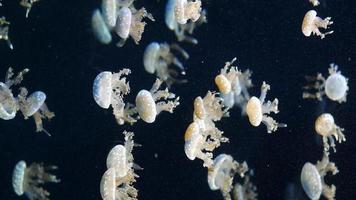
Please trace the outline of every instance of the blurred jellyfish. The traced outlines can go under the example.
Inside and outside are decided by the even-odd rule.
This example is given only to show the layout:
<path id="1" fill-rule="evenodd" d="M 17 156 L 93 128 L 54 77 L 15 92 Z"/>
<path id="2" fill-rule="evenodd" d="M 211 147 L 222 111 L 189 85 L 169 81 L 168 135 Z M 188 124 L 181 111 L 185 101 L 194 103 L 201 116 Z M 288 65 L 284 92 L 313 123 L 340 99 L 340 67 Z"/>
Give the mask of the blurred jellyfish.
<path id="1" fill-rule="evenodd" d="M 93 11 L 91 23 L 94 35 L 95 35 L 99 42 L 103 44 L 107 44 L 111 43 L 112 39 L 112 37 L 109 29 L 105 23 L 105 22 L 101 13 L 99 9 L 97 9 Z"/>
<path id="2" fill-rule="evenodd" d="M 125 136 L 125 145 L 120 147 L 116 146 L 111 150 L 107 158 L 107 170 L 102 177 L 100 184 L 100 193 L 103 200 L 113 200 L 118 199 L 133 200 L 137 200 L 138 194 L 137 189 L 133 187 L 133 184 L 139 176 L 134 173 L 133 165 L 134 167 L 132 151 L 134 144 L 133 138 L 134 134 L 133 132 L 128 132 L 124 131 L 123 133 Z"/>
<path id="3" fill-rule="evenodd" d="M 308 37 L 312 34 L 314 35 L 314 34 L 321 37 L 321 39 L 325 38 L 326 35 L 334 33 L 333 32 L 333 31 L 326 32 L 324 33 L 320 32 L 319 28 L 328 29 L 328 26 L 332 24 L 331 17 L 326 17 L 328 18 L 323 19 L 317 16 L 317 12 L 314 10 L 309 10 L 305 15 L 302 24 L 302 31 L 305 36 Z"/>
<path id="4" fill-rule="evenodd" d="M 214 159 L 214 163 L 213 164 L 208 170 L 208 178 L 207 178 L 209 186 L 211 190 L 220 190 L 225 200 L 231 200 L 231 196 L 230 193 L 234 187 L 232 186 L 234 177 L 237 173 L 240 177 L 244 177 L 245 173 L 248 171 L 248 167 L 246 161 L 241 164 L 236 161 L 232 158 L 232 156 L 225 154 L 220 154 Z"/>
<path id="5" fill-rule="evenodd" d="M 252 85 L 251 76 L 252 72 L 248 69 L 242 72 L 236 67 L 232 65 L 236 59 L 235 57 L 232 61 L 226 62 L 224 67 L 221 69 L 220 74 L 215 77 L 215 82 L 221 95 L 224 100 L 225 107 L 232 108 L 235 104 L 241 108 L 241 114 L 245 114 L 246 105 L 250 97 L 248 90 Z"/>
<path id="6" fill-rule="evenodd" d="M 93 85 L 93 96 L 96 103 L 102 108 L 107 109 L 111 106 L 113 109 L 113 113 L 115 117 L 118 124 L 121 125 L 126 122 L 132 124 L 136 122 L 138 118 L 137 117 L 137 113 L 136 109 L 133 105 L 129 103 L 125 103 L 123 99 L 125 95 L 129 94 L 130 90 L 129 82 L 126 82 L 126 76 L 131 73 L 130 69 L 124 68 L 117 73 L 113 73 L 106 71 L 102 72 L 96 76 Z"/>
<path id="7" fill-rule="evenodd" d="M 114 28 L 116 23 L 117 15 L 117 0 L 103 0 L 102 2 L 102 6 L 101 6 L 103 14 L 103 18 L 106 24 L 109 28 L 110 29 Z"/>
<path id="8" fill-rule="evenodd" d="M 184 150 L 187 157 L 191 160 L 195 160 L 195 158 L 200 158 L 203 162 L 203 166 L 208 168 L 212 166 L 213 162 L 213 152 L 215 148 L 219 147 L 221 143 L 228 142 L 228 138 L 222 136 L 223 132 L 216 127 L 214 122 L 220 120 L 224 116 L 228 115 L 227 111 L 223 109 L 222 99 L 216 96 L 216 94 L 209 91 L 204 98 L 197 97 L 194 102 L 194 121 L 188 127 L 185 133 L 184 137 L 185 143 Z"/>
<path id="9" fill-rule="evenodd" d="M 176 21 L 180 24 L 186 24 L 188 20 L 191 20 L 193 22 L 197 21 L 200 17 L 201 10 L 201 1 L 199 0 L 194 1 L 196 2 L 185 0 L 176 0 L 174 10 L 174 14 Z"/>
<path id="10" fill-rule="evenodd" d="M 323 137 L 324 151 L 328 152 L 330 147 L 332 147 L 334 151 L 335 152 L 336 152 L 335 143 L 335 141 L 333 137 L 340 143 L 344 141 L 346 141 L 345 135 L 342 133 L 345 129 L 341 128 L 335 124 L 334 119 L 332 115 L 328 113 L 323 113 L 316 119 L 315 124 L 315 131 L 320 135 Z"/>
<path id="11" fill-rule="evenodd" d="M 306 99 L 306 98 L 317 99 L 320 101 L 322 100 L 322 96 L 325 95 L 331 100 L 339 102 L 339 103 L 346 102 L 347 93 L 349 89 L 348 84 L 348 79 L 342 75 L 340 71 L 338 71 L 338 65 L 332 63 L 331 62 L 329 70 L 328 68 L 329 74 L 329 75 L 326 80 L 322 75 L 321 73 L 318 73 L 316 77 L 310 76 L 306 76 L 308 83 L 303 89 L 308 90 L 316 90 L 315 94 L 307 92 L 303 92 L 303 98 Z"/>
<path id="12" fill-rule="evenodd" d="M 204 23 L 207 23 L 206 15 L 206 11 L 202 9 L 199 19 L 193 22 L 194 21 L 189 21 L 184 24 L 181 24 L 177 22 L 175 15 L 175 9 L 177 2 L 183 2 L 180 0 L 168 0 L 166 5 L 165 18 L 165 22 L 167 26 L 170 30 L 174 31 L 178 41 L 185 41 L 193 44 L 197 44 L 198 43 L 197 39 L 187 35 L 187 33 L 191 35 L 196 27 L 197 26 L 199 26 Z"/>
<path id="13" fill-rule="evenodd" d="M 28 15 L 34 3 L 41 1 L 39 0 L 21 0 L 20 3 L 21 6 L 25 8 L 26 8 L 26 18 L 28 18 Z"/>
<path id="14" fill-rule="evenodd" d="M 45 166 L 41 163 L 33 163 L 29 166 L 27 166 L 25 161 L 19 161 L 16 165 L 13 172 L 12 181 L 12 185 L 15 193 L 19 196 L 25 194 L 30 200 L 34 200 L 38 199 L 41 200 L 49 200 L 50 193 L 42 187 L 46 183 L 58 183 L 61 181 L 55 176 L 47 171 L 55 170 L 59 167 L 53 165 Z"/>
<path id="15" fill-rule="evenodd" d="M 257 200 L 257 196 L 258 196 L 257 192 L 257 188 L 250 180 L 250 175 L 252 175 L 253 174 L 251 170 L 249 175 L 245 175 L 243 182 L 243 184 L 237 183 L 234 185 L 233 190 L 233 199 L 236 200 Z"/>
<path id="16" fill-rule="evenodd" d="M 318 6 L 320 4 L 319 0 L 309 0 L 310 3 L 314 6 Z"/>
<path id="17" fill-rule="evenodd" d="M 274 132 L 280 127 L 287 127 L 287 125 L 285 124 L 276 122 L 272 117 L 268 116 L 271 112 L 275 113 L 279 113 L 278 106 L 278 99 L 276 98 L 272 101 L 274 102 L 269 101 L 265 102 L 265 100 L 268 90 L 270 90 L 270 85 L 269 85 L 264 82 L 263 83 L 261 87 L 261 94 L 259 98 L 255 97 L 256 96 L 251 97 L 246 106 L 246 112 L 248 117 L 251 124 L 252 125 L 257 127 L 258 126 L 262 123 L 267 126 L 267 132 L 270 133 Z"/>
<path id="18" fill-rule="evenodd" d="M 179 73 L 175 70 L 170 67 L 172 64 L 176 66 L 180 70 L 183 75 L 185 74 L 184 66 L 179 60 L 173 53 L 172 50 L 176 50 L 178 52 L 186 59 L 190 58 L 189 57 L 188 53 L 178 45 L 176 44 L 169 45 L 165 43 L 160 44 L 156 42 L 151 42 L 146 48 L 143 57 L 143 61 L 144 67 L 147 72 L 151 74 L 155 73 L 158 78 L 166 83 L 169 88 L 174 82 L 186 82 L 186 80 L 182 80 L 176 79 Z"/>
<path id="19" fill-rule="evenodd" d="M 322 194 L 326 199 L 331 200 L 335 200 L 336 187 L 333 185 L 330 186 L 325 183 L 324 178 L 329 171 L 334 175 L 338 173 L 338 170 L 335 163 L 329 161 L 328 154 L 324 153 L 322 160 L 318 161 L 316 165 L 314 165 L 309 162 L 305 163 L 302 169 L 301 174 L 301 178 L 300 176 L 302 186 L 304 190 L 308 197 L 312 200 L 318 200 Z"/>
<path id="20" fill-rule="evenodd" d="M 10 40 L 8 35 L 9 31 L 9 27 L 10 23 L 11 22 L 7 21 L 5 17 L 1 17 L 0 20 L 0 40 L 4 40 L 6 41 L 8 45 L 11 50 L 13 49 L 13 46 Z"/>
<path id="21" fill-rule="evenodd" d="M 143 89 L 137 94 L 135 102 L 137 111 L 139 115 L 142 120 L 148 123 L 154 123 L 156 116 L 161 113 L 159 112 L 166 111 L 172 113 L 175 108 L 179 105 L 179 97 L 176 97 L 174 93 L 169 92 L 167 87 L 165 90 L 159 90 L 160 86 L 161 86 L 162 82 L 160 79 L 156 79 L 156 80 L 152 87 L 149 91 Z"/>

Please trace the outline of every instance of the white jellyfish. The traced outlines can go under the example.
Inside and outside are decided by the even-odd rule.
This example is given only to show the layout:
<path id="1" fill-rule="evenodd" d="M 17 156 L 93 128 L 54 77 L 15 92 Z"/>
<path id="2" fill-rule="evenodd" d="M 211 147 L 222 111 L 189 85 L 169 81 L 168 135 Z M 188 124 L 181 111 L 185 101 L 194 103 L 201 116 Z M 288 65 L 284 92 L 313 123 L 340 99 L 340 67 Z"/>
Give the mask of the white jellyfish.
<path id="1" fill-rule="evenodd" d="M 174 9 L 174 13 L 176 21 L 180 24 L 186 24 L 188 20 L 190 20 L 194 22 L 198 20 L 200 18 L 201 8 L 201 1 L 199 0 L 193 1 L 195 2 L 188 0 L 176 0 Z"/>
<path id="2" fill-rule="evenodd" d="M 243 179 L 244 179 L 242 184 L 238 183 L 235 184 L 233 188 L 233 199 L 236 200 L 257 200 L 257 196 L 258 196 L 257 192 L 257 188 L 250 180 L 250 175 L 245 175 Z"/>
<path id="3" fill-rule="evenodd" d="M 103 0 L 102 3 L 101 10 L 102 8 L 103 18 L 105 22 L 109 28 L 110 29 L 114 28 L 116 23 L 117 15 L 117 0 Z"/>
<path id="4" fill-rule="evenodd" d="M 207 23 L 206 14 L 206 10 L 201 11 L 199 19 L 194 22 L 193 21 L 189 21 L 184 24 L 181 24 L 177 22 L 175 15 L 175 9 L 177 2 L 183 2 L 180 0 L 168 0 L 166 5 L 165 16 L 165 22 L 167 26 L 170 30 L 174 31 L 178 41 L 185 41 L 189 43 L 196 44 L 198 43 L 197 39 L 187 35 L 187 33 L 191 35 L 196 27 L 201 25 L 205 23 Z"/>
<path id="5" fill-rule="evenodd" d="M 111 43 L 112 39 L 112 37 L 110 31 L 105 22 L 101 13 L 99 9 L 95 9 L 92 15 L 91 23 L 94 35 L 95 35 L 99 42 L 103 44 L 107 44 Z"/>
<path id="6" fill-rule="evenodd" d="M 156 79 L 156 80 L 152 87 L 149 91 L 142 89 L 137 95 L 135 101 L 137 111 L 139 115 L 142 120 L 148 123 L 154 123 L 156 116 L 161 113 L 159 112 L 166 111 L 172 113 L 175 108 L 179 105 L 179 97 L 176 97 L 174 93 L 169 92 L 167 87 L 165 90 L 159 90 L 160 86 L 161 86 L 162 82 L 160 79 Z"/>
<path id="7" fill-rule="evenodd" d="M 329 171 L 334 175 L 338 173 L 338 170 L 335 163 L 329 161 L 328 155 L 324 153 L 322 160 L 318 161 L 316 165 L 314 165 L 309 162 L 305 163 L 302 169 L 301 174 L 301 178 L 300 176 L 302 186 L 304 190 L 308 197 L 312 200 L 318 200 L 322 194 L 328 200 L 335 200 L 336 187 L 333 185 L 330 186 L 325 183 L 324 178 Z"/>
<path id="8" fill-rule="evenodd" d="M 26 18 L 28 18 L 28 15 L 34 3 L 41 1 L 39 0 L 21 0 L 20 3 L 21 6 L 25 8 L 26 8 Z"/>
<path id="9" fill-rule="evenodd" d="M 268 116 L 271 112 L 275 113 L 279 113 L 278 106 L 278 99 L 276 98 L 272 101 L 274 102 L 269 101 L 265 102 L 265 100 L 268 90 L 270 90 L 270 85 L 269 85 L 264 82 L 263 83 L 261 87 L 261 93 L 259 98 L 255 97 L 256 96 L 251 97 L 247 103 L 246 108 L 246 112 L 249 119 L 250 124 L 257 127 L 258 126 L 262 123 L 267 126 L 267 133 L 271 133 L 275 131 L 280 127 L 287 127 L 287 125 L 285 124 L 276 122 L 272 117 Z"/>
<path id="10" fill-rule="evenodd" d="M 187 81 L 185 80 L 180 80 L 176 78 L 179 73 L 175 70 L 170 67 L 173 64 L 180 70 L 182 75 L 185 75 L 185 70 L 183 65 L 177 57 L 173 54 L 172 50 L 174 50 L 181 54 L 187 60 L 189 57 L 188 53 L 177 44 L 168 45 L 167 43 L 162 43 L 160 44 L 156 42 L 151 42 L 146 48 L 143 57 L 143 61 L 144 67 L 147 72 L 151 74 L 155 73 L 157 77 L 166 83 L 169 88 L 174 82 L 182 83 Z"/>
<path id="11" fill-rule="evenodd" d="M 236 67 L 231 65 L 235 62 L 236 58 L 235 57 L 232 61 L 226 62 L 224 67 L 221 69 L 220 74 L 215 77 L 215 82 L 221 95 L 224 100 L 224 104 L 229 108 L 233 107 L 235 105 L 239 106 L 242 110 L 241 113 L 245 115 L 245 110 L 247 102 L 250 98 L 249 94 L 248 89 L 252 87 L 252 83 L 251 78 L 252 72 L 248 69 L 243 72 Z"/>
<path id="12" fill-rule="evenodd" d="M 231 197 L 230 192 L 232 191 L 233 187 L 233 185 L 232 187 L 234 177 L 236 174 L 243 178 L 245 174 L 248 170 L 248 167 L 246 161 L 241 164 L 234 160 L 232 156 L 225 154 L 220 154 L 214 159 L 214 163 L 213 164 L 208 170 L 208 178 L 207 178 L 209 186 L 211 190 L 220 190 L 225 200 L 231 200 Z"/>
<path id="13" fill-rule="evenodd" d="M 19 161 L 16 165 L 13 172 L 12 180 L 12 184 L 14 192 L 19 196 L 24 194 L 31 200 L 39 199 L 44 200 L 49 200 L 50 193 L 42 187 L 46 183 L 57 183 L 61 181 L 54 175 L 47 171 L 55 170 L 59 167 L 53 165 L 45 166 L 41 163 L 33 163 L 29 166 L 27 166 L 25 161 Z"/>
<path id="14" fill-rule="evenodd" d="M 107 109 L 111 106 L 113 109 L 113 113 L 115 117 L 118 124 L 121 125 L 126 122 L 132 124 L 136 122 L 138 118 L 137 117 L 137 112 L 134 106 L 129 103 L 125 103 L 123 99 L 125 95 L 129 94 L 130 90 L 129 82 L 126 82 L 126 75 L 130 74 L 130 69 L 122 69 L 117 73 L 113 73 L 106 71 L 102 72 L 96 76 L 93 85 L 93 96 L 96 103 L 102 108 Z"/>
<path id="15" fill-rule="evenodd" d="M 125 154 L 119 153 L 118 156 L 123 156 L 125 159 L 125 167 L 123 168 L 123 162 L 116 162 L 121 158 L 114 158 L 112 152 L 113 151 L 118 151 L 114 149 L 109 154 L 107 160 L 107 166 L 108 168 L 102 177 L 100 184 L 100 193 L 103 200 L 117 200 L 121 199 L 130 200 L 137 200 L 138 194 L 137 189 L 133 185 L 133 184 L 139 176 L 134 173 L 133 165 L 134 166 L 132 153 L 131 153 L 134 143 L 132 139 L 134 135 L 132 132 L 128 132 L 124 131 L 125 139 L 125 148 L 126 150 Z M 119 172 L 121 170 L 125 171 L 126 173 Z"/>
<path id="16" fill-rule="evenodd" d="M 320 4 L 319 0 L 309 0 L 310 3 L 314 6 L 318 6 Z"/>
<path id="17" fill-rule="evenodd" d="M 305 15 L 302 24 L 302 31 L 305 36 L 308 37 L 312 34 L 314 34 L 321 37 L 321 39 L 325 38 L 326 35 L 334 33 L 333 32 L 333 31 L 326 32 L 324 33 L 320 32 L 319 28 L 328 29 L 328 26 L 332 24 L 331 17 L 327 17 L 324 19 L 321 18 L 317 16 L 317 12 L 314 10 L 309 10 Z"/>
<path id="18" fill-rule="evenodd" d="M 329 70 L 328 68 L 329 74 L 329 76 L 325 79 L 322 75 L 321 73 L 318 73 L 316 77 L 310 76 L 306 76 L 308 83 L 307 85 L 303 87 L 303 89 L 308 90 L 316 90 L 316 92 L 315 93 L 303 92 L 303 98 L 307 98 L 322 100 L 322 96 L 326 95 L 331 100 L 339 102 L 339 103 L 346 102 L 347 97 L 347 93 L 349 89 L 348 84 L 348 79 L 344 76 L 342 75 L 340 71 L 338 71 L 338 65 L 332 63 L 331 62 Z"/>
<path id="19" fill-rule="evenodd" d="M 335 152 L 336 152 L 335 143 L 335 141 L 333 137 L 335 137 L 336 141 L 340 143 L 344 141 L 346 141 L 345 135 L 342 133 L 345 129 L 341 128 L 335 124 L 334 119 L 332 115 L 328 113 L 323 113 L 316 119 L 315 124 L 315 131 L 320 135 L 323 137 L 324 151 L 328 152 L 330 147 L 332 147 L 334 151 Z"/>
<path id="20" fill-rule="evenodd" d="M 11 50 L 13 49 L 13 46 L 10 40 L 8 35 L 9 31 L 9 27 L 10 23 L 11 22 L 7 21 L 5 17 L 1 17 L 0 20 L 0 40 L 4 40 L 6 41 L 8 45 Z"/>

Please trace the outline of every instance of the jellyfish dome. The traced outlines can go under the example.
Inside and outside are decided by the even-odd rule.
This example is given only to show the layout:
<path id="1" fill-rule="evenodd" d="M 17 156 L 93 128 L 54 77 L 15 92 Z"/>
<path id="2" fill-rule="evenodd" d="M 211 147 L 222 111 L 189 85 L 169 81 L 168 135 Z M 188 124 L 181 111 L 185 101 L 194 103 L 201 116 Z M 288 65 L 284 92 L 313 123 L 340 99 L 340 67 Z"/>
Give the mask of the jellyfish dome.
<path id="1" fill-rule="evenodd" d="M 348 89 L 347 80 L 344 76 L 339 73 L 334 73 L 327 78 L 325 82 L 325 92 L 328 97 L 332 100 L 337 101 L 341 99 L 346 96 L 346 93 Z"/>
<path id="2" fill-rule="evenodd" d="M 107 71 L 104 71 L 97 75 L 94 81 L 93 88 L 93 96 L 96 103 L 101 107 L 107 109 L 111 105 L 112 81 L 112 73 Z"/>
<path id="3" fill-rule="evenodd" d="M 12 185 L 15 193 L 20 196 L 23 194 L 24 194 L 24 189 L 23 185 L 25 176 L 26 162 L 22 160 L 16 164 L 16 165 L 13 172 L 12 181 Z"/>
<path id="4" fill-rule="evenodd" d="M 0 82 L 0 118 L 5 120 L 9 120 L 14 118 L 16 115 L 17 108 L 17 104 L 15 99 L 11 91 L 4 83 Z"/>
<path id="5" fill-rule="evenodd" d="M 126 148 L 122 145 L 117 145 L 113 148 L 112 148 L 107 157 L 107 168 L 114 168 L 116 172 L 116 176 L 118 177 L 122 177 L 126 176 L 127 173 L 130 168 L 128 165 L 129 165 L 127 161 L 127 152 Z"/>
<path id="6" fill-rule="evenodd" d="M 116 180 L 115 182 L 116 176 L 115 169 L 113 168 L 109 168 L 104 174 L 102 177 L 100 184 L 100 193 L 103 200 L 116 200 Z"/>
<path id="7" fill-rule="evenodd" d="M 305 163 L 302 169 L 301 176 L 301 183 L 304 190 L 308 197 L 313 200 L 316 200 L 320 198 L 322 191 L 322 185 L 321 178 L 318 171 L 314 165 L 308 162 L 306 163 Z"/>
<path id="8" fill-rule="evenodd" d="M 143 62 L 145 70 L 149 73 L 152 74 L 156 71 L 156 64 L 158 60 L 160 47 L 159 43 L 155 42 L 151 42 L 146 48 L 144 53 Z"/>
<path id="9" fill-rule="evenodd" d="M 28 108 L 26 115 L 29 116 L 31 116 L 39 110 L 44 103 L 46 99 L 46 94 L 44 92 L 40 91 L 37 91 L 33 93 L 27 98 Z"/>
<path id="10" fill-rule="evenodd" d="M 155 101 L 152 96 L 152 95 L 149 91 L 145 90 L 142 90 L 137 94 L 136 99 L 136 107 L 139 114 L 143 121 L 150 123 L 154 122 L 157 114 L 156 105 Z"/>

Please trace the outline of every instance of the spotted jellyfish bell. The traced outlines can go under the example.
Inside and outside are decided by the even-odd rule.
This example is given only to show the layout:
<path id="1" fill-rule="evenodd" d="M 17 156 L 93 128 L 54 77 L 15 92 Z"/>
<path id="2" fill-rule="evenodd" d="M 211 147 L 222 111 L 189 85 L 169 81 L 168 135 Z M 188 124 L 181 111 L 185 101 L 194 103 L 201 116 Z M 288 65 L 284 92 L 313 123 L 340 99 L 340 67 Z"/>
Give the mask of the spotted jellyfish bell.
<path id="1" fill-rule="evenodd" d="M 10 89 L 2 82 L 0 82 L 0 118 L 5 120 L 9 120 L 14 118 L 16 115 L 16 114 L 18 107 L 16 99 L 14 98 L 12 93 Z"/>

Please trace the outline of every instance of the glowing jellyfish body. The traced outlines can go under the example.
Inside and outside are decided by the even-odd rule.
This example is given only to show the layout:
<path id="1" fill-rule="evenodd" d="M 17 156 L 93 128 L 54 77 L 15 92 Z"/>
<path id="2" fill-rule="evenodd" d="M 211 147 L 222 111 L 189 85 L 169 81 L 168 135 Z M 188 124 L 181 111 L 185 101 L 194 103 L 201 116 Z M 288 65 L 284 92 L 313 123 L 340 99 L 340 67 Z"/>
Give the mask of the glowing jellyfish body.
<path id="1" fill-rule="evenodd" d="M 16 165 L 13 172 L 12 180 L 12 184 L 14 192 L 19 196 L 25 194 L 30 199 L 41 199 L 48 200 L 50 193 L 42 187 L 47 182 L 57 183 L 61 181 L 54 175 L 49 173 L 48 170 L 53 170 L 57 169 L 57 166 L 44 166 L 43 164 L 33 163 L 29 166 L 27 166 L 25 161 L 19 161 Z"/>
<path id="2" fill-rule="evenodd" d="M 304 92 L 303 93 L 303 98 L 307 98 L 322 100 L 322 96 L 326 95 L 331 100 L 339 102 L 339 103 L 346 102 L 347 98 L 347 93 L 349 89 L 348 84 L 348 79 L 344 76 L 342 75 L 340 71 L 338 71 L 338 65 L 331 63 L 329 69 L 328 68 L 329 74 L 329 76 L 325 79 L 320 72 L 315 77 L 311 76 L 307 76 L 306 78 L 308 82 L 306 86 L 302 87 L 306 90 L 316 90 L 315 94 L 308 91 Z"/>
<path id="3" fill-rule="evenodd" d="M 186 0 L 176 0 L 174 10 L 175 17 L 176 21 L 180 24 L 186 24 L 188 20 L 192 20 L 194 22 L 198 20 L 200 16 L 201 8 L 201 1 L 199 0 L 194 1 L 196 2 L 190 1 L 189 2 Z"/>
<path id="4" fill-rule="evenodd" d="M 102 9 L 103 15 L 102 15 L 105 22 L 109 27 L 110 29 L 114 27 L 115 27 L 117 16 L 116 10 L 117 12 L 116 4 L 117 6 L 116 0 L 103 0 L 102 3 Z"/>
<path id="5" fill-rule="evenodd" d="M 112 39 L 109 28 L 107 26 L 102 16 L 102 15 L 98 9 L 95 9 L 92 15 L 91 23 L 94 35 L 95 35 L 99 42 L 100 42 L 103 44 L 107 44 L 111 43 Z"/>
<path id="6" fill-rule="evenodd" d="M 112 86 L 112 73 L 107 71 L 106 71 L 99 73 L 96 77 L 94 81 L 93 88 L 93 96 L 95 101 L 99 106 L 103 108 L 108 109 L 111 104 Z"/>
<path id="7" fill-rule="evenodd" d="M 109 168 L 103 175 L 100 184 L 100 190 L 101 196 L 103 200 L 116 200 L 116 170 L 113 168 Z"/>
<path id="8" fill-rule="evenodd" d="M 137 94 L 136 99 L 136 107 L 140 116 L 142 120 L 148 123 L 153 123 L 155 120 L 157 113 L 156 103 L 155 102 L 152 95 L 149 91 L 145 90 L 142 90 Z"/>
<path id="9" fill-rule="evenodd" d="M 287 125 L 285 124 L 276 122 L 272 117 L 268 116 L 271 112 L 275 113 L 279 113 L 278 106 L 278 99 L 274 98 L 273 102 L 269 101 L 265 102 L 265 100 L 268 90 L 270 90 L 270 85 L 269 85 L 264 82 L 263 83 L 261 87 L 261 93 L 260 98 L 254 97 L 256 96 L 251 97 L 246 106 L 246 113 L 250 122 L 250 124 L 254 126 L 259 126 L 262 122 L 267 128 L 267 133 L 271 133 L 275 131 L 280 127 L 286 127 Z"/>
<path id="10" fill-rule="evenodd" d="M 33 93 L 27 98 L 27 102 L 28 104 L 26 112 L 24 113 L 25 117 L 29 117 L 33 115 L 41 108 L 44 103 L 46 99 L 46 94 L 44 92 L 40 91 L 37 91 Z"/>
<path id="11" fill-rule="evenodd" d="M 7 85 L 1 82 L 0 83 L 0 118 L 5 120 L 9 120 L 14 118 L 16 116 L 17 108 L 18 107 L 17 104 L 16 100 L 13 95 L 11 90 L 9 89 Z"/>
<path id="12" fill-rule="evenodd" d="M 129 36 L 131 25 L 132 17 L 132 13 L 130 9 L 126 7 L 122 7 L 118 12 L 118 15 L 116 23 L 116 29 L 115 27 L 116 32 L 122 39 L 126 40 Z"/>
<path id="13" fill-rule="evenodd" d="M 126 148 L 122 145 L 116 145 L 116 146 L 112 148 L 107 157 L 107 168 L 114 168 L 116 171 L 116 176 L 119 177 L 124 177 L 127 173 L 130 167 L 128 161 Z"/>
<path id="14" fill-rule="evenodd" d="M 344 141 L 346 141 L 345 135 L 342 133 L 344 129 L 339 127 L 335 124 L 334 119 L 332 115 L 328 113 L 323 113 L 316 119 L 315 124 L 315 131 L 320 135 L 323 137 L 324 151 L 327 152 L 331 146 L 336 153 L 335 142 L 335 141 L 333 137 L 335 137 L 336 141 L 340 143 Z"/>
<path id="15" fill-rule="evenodd" d="M 328 200 L 335 200 L 336 187 L 333 185 L 330 186 L 326 184 L 324 180 L 324 176 L 329 172 L 331 172 L 333 176 L 338 173 L 338 170 L 334 163 L 329 161 L 328 155 L 324 153 L 324 155 L 321 161 L 318 161 L 316 165 L 314 165 L 308 162 L 304 164 L 301 173 L 300 178 L 302 186 L 305 192 L 310 199 L 314 200 L 318 200 L 322 194 Z"/>
<path id="16" fill-rule="evenodd" d="M 305 36 L 308 37 L 312 34 L 314 34 L 321 37 L 321 39 L 325 38 L 326 35 L 331 34 L 334 32 L 332 31 L 326 32 L 324 33 L 320 32 L 319 28 L 322 28 L 327 29 L 329 25 L 333 24 L 332 20 L 331 22 L 331 17 L 328 17 L 324 19 L 321 19 L 321 18 L 317 16 L 317 12 L 314 10 L 309 10 L 305 15 L 302 24 L 302 31 Z"/>

